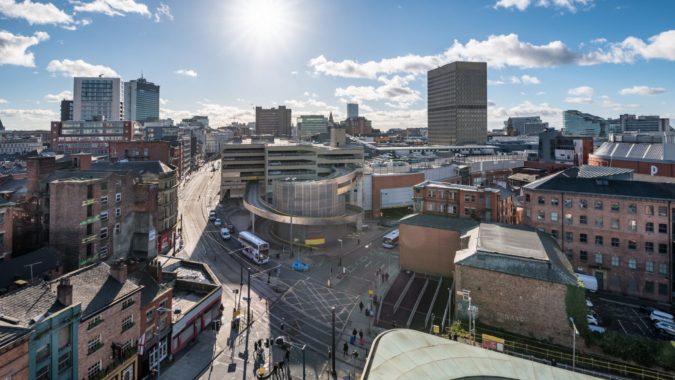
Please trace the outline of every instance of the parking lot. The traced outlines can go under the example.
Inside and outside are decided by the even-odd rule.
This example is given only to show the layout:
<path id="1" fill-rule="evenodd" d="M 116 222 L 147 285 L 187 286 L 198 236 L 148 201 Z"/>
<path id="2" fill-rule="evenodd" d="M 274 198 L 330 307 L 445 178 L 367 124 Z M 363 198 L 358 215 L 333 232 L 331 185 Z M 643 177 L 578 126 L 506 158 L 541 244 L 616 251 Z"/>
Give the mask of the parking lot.
<path id="1" fill-rule="evenodd" d="M 610 330 L 632 335 L 644 337 L 650 339 L 672 340 L 673 338 L 666 334 L 662 334 L 657 331 L 649 317 L 649 311 L 636 305 L 632 305 L 611 300 L 593 295 L 588 297 L 594 305 L 593 309 L 600 317 L 599 324 Z"/>

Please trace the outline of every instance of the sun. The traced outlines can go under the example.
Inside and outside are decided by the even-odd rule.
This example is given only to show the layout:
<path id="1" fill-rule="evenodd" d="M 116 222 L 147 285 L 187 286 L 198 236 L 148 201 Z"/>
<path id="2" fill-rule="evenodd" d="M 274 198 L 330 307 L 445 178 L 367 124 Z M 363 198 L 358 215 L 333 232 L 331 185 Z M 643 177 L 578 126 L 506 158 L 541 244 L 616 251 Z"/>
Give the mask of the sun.
<path id="1" fill-rule="evenodd" d="M 259 55 L 271 53 L 278 49 L 286 47 L 291 43 L 295 33 L 297 13 L 294 9 L 295 2 L 286 0 L 238 0 L 231 3 L 229 14 L 230 32 L 235 42 L 244 45 Z"/>

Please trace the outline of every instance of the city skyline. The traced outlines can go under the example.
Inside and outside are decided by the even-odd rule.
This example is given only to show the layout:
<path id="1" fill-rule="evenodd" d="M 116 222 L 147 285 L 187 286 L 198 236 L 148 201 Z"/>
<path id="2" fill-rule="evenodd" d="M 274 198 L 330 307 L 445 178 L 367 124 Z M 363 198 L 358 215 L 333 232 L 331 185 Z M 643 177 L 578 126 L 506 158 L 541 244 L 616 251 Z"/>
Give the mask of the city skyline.
<path id="1" fill-rule="evenodd" d="M 0 84 L 0 116 L 7 129 L 49 129 L 49 121 L 59 120 L 60 99 L 72 96 L 74 76 L 121 76 L 126 82 L 142 76 L 162 87 L 160 116 L 181 119 L 200 113 L 209 116 L 214 126 L 255 119 L 254 106 L 268 108 L 286 105 L 295 115 L 332 113 L 337 120 L 345 119 L 347 102 L 358 102 L 360 114 L 372 120 L 374 129 L 426 127 L 426 71 L 456 60 L 488 62 L 488 129 L 501 128 L 508 117 L 539 115 L 553 127 L 562 128 L 562 110 L 574 109 L 604 117 L 617 117 L 622 113 L 675 118 L 675 78 L 671 76 L 675 59 L 675 32 L 668 18 L 675 5 L 667 2 L 568 0 L 563 1 L 489 0 L 470 2 L 419 3 L 275 1 L 271 0 L 187 3 L 164 1 L 25 2 L 9 1 L 0 2 Z"/>

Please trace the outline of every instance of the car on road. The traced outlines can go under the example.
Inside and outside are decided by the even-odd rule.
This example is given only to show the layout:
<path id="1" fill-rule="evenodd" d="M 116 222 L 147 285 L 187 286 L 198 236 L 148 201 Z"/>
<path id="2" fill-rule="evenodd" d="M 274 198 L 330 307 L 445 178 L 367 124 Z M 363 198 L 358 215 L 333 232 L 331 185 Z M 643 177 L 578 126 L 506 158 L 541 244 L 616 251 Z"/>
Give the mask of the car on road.
<path id="1" fill-rule="evenodd" d="M 232 223 L 228 223 L 226 226 L 226 227 L 230 232 L 232 234 L 236 233 L 236 231 L 235 227 Z"/>
<path id="2" fill-rule="evenodd" d="M 656 328 L 659 332 L 673 336 L 675 336 L 675 323 L 661 322 L 656 322 L 655 325 Z"/>
<path id="3" fill-rule="evenodd" d="M 215 210 L 211 210 L 209 213 L 209 219 L 210 221 L 214 221 L 216 218 L 216 212 Z"/>
<path id="4" fill-rule="evenodd" d="M 220 235 L 221 233 L 221 238 L 224 240 L 230 240 L 231 238 L 231 234 L 229 229 L 227 228 L 221 228 Z"/>
<path id="5" fill-rule="evenodd" d="M 222 220 L 220 218 L 216 218 L 214 221 L 214 225 L 217 227 L 220 227 L 222 224 Z"/>
<path id="6" fill-rule="evenodd" d="M 291 266 L 292 268 L 293 269 L 300 272 L 305 272 L 309 270 L 309 265 L 306 263 L 299 260 L 295 260 Z"/>
<path id="7" fill-rule="evenodd" d="M 672 323 L 674 322 L 673 315 L 656 309 L 652 311 L 650 315 L 650 319 L 654 322 L 662 322 L 660 321 Z"/>
<path id="8" fill-rule="evenodd" d="M 590 324 L 588 326 L 589 331 L 593 333 L 599 334 L 603 334 L 606 332 L 606 328 L 596 325 Z"/>

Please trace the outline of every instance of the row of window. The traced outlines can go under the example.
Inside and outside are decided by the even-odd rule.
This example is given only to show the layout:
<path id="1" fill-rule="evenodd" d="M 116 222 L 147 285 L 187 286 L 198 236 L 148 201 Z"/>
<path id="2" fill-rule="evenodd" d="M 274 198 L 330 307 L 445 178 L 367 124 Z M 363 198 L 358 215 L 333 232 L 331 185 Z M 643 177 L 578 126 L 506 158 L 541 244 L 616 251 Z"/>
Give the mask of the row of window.
<path id="1" fill-rule="evenodd" d="M 627 206 L 627 212 L 630 214 L 635 214 L 639 211 L 636 203 L 632 203 Z M 658 206 L 657 211 L 659 216 L 663 217 L 668 216 L 668 208 L 664 206 Z M 604 210 L 604 202 L 601 200 L 595 200 L 592 207 L 596 210 Z M 655 205 L 645 205 L 645 215 L 655 215 Z M 615 201 L 610 204 L 610 210 L 613 212 L 621 212 L 621 205 Z M 586 209 L 589 207 L 589 202 L 583 198 L 578 201 L 579 208 Z M 571 208 L 575 205 L 572 199 L 565 199 L 563 203 L 565 208 Z M 559 206 L 559 197 L 550 197 L 550 206 Z M 537 203 L 540 205 L 546 205 L 546 197 L 542 196 L 537 196 Z M 530 202 L 530 194 L 525 194 L 526 202 Z"/>
<path id="2" fill-rule="evenodd" d="M 637 232 L 638 228 L 636 220 L 632 219 L 627 221 L 627 229 L 631 232 Z M 646 222 L 645 224 L 644 231 L 648 233 L 652 233 L 655 232 L 655 223 L 651 222 Z M 564 215 L 564 221 L 566 225 L 574 225 L 574 216 L 568 213 Z M 546 221 L 547 216 L 545 210 L 537 210 L 537 221 Z M 665 223 L 658 223 L 658 232 L 664 234 L 668 234 L 668 225 Z M 580 215 L 578 218 L 578 225 L 588 225 L 589 221 L 587 215 Z M 620 219 L 611 219 L 611 229 L 621 229 L 621 224 Z M 597 217 L 594 221 L 595 227 L 604 228 L 604 217 Z M 551 222 L 559 222 L 559 212 L 551 212 L 548 215 Z"/>
<path id="3" fill-rule="evenodd" d="M 109 214 L 108 210 L 104 210 L 100 212 L 100 220 L 103 221 L 107 221 L 108 219 Z M 115 208 L 115 215 L 116 217 L 120 217 L 121 215 L 121 208 Z"/>
<path id="4" fill-rule="evenodd" d="M 655 244 L 652 242 L 644 242 L 644 248 L 645 252 L 650 253 L 654 252 L 655 248 Z M 638 246 L 638 241 L 629 239 L 627 242 L 627 246 L 629 250 L 637 250 Z M 611 247 L 620 248 L 621 244 L 619 238 L 613 237 L 609 239 Z M 668 250 L 667 244 L 663 243 L 658 243 L 658 253 L 663 254 L 667 254 Z M 565 242 L 574 242 L 574 234 L 571 232 L 564 232 L 564 238 Z M 584 244 L 588 243 L 588 234 L 584 233 L 579 233 L 579 242 Z M 595 235 L 595 244 L 601 246 L 605 243 L 604 237 L 600 235 Z M 556 230 L 551 230 L 551 235 L 558 240 L 560 233 Z"/>
<path id="5" fill-rule="evenodd" d="M 108 195 L 102 195 L 100 198 L 100 200 L 101 204 L 106 205 L 108 204 Z M 121 202 L 122 198 L 122 193 L 119 193 L 119 192 L 115 194 L 115 202 Z"/>
<path id="6" fill-rule="evenodd" d="M 104 239 L 108 238 L 108 227 L 102 227 L 99 232 L 99 239 Z M 121 233 L 121 224 L 117 222 L 114 226 L 114 234 L 117 235 Z"/>
<path id="7" fill-rule="evenodd" d="M 669 272 L 667 263 L 658 263 L 658 273 L 664 275 L 668 275 Z M 604 265 L 605 255 L 602 253 L 595 253 L 594 259 L 594 263 L 600 265 Z M 652 260 L 645 261 L 645 272 L 654 273 L 655 269 L 655 264 Z M 612 267 L 621 267 L 621 258 L 618 256 L 611 256 L 610 263 Z M 635 270 L 638 268 L 637 260 L 634 258 L 629 258 L 627 261 L 627 268 Z M 582 262 L 588 262 L 589 255 L 587 251 L 581 250 L 579 253 L 579 260 Z M 573 256 L 573 251 L 568 250 L 568 256 Z"/>

